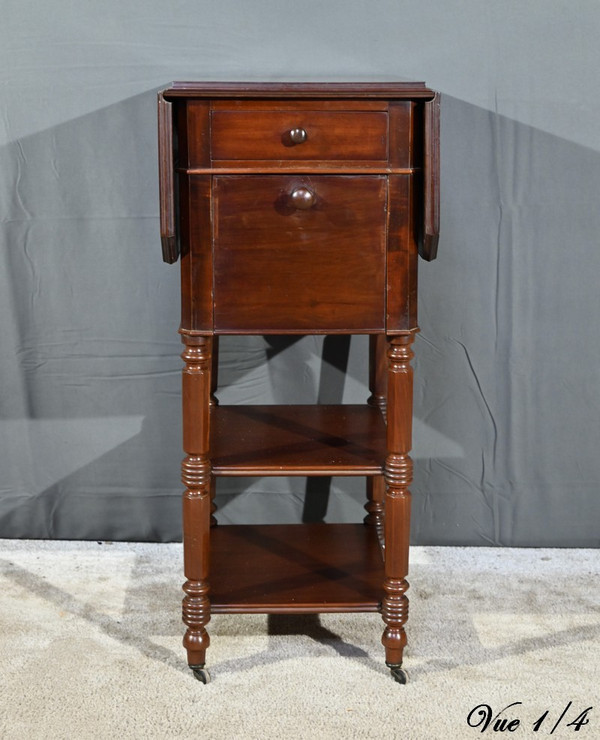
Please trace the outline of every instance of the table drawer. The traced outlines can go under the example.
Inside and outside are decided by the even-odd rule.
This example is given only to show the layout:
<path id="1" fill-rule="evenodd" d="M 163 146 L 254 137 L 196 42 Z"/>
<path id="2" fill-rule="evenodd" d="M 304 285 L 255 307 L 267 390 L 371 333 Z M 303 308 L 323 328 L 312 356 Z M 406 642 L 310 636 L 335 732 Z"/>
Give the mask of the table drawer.
<path id="1" fill-rule="evenodd" d="M 329 111 L 293 110 L 227 111 L 216 110 L 212 112 L 211 133 L 211 155 L 213 162 L 226 161 L 258 161 L 262 160 L 291 161 L 348 161 L 386 163 L 388 155 L 388 114 L 384 111 Z"/>
<path id="2" fill-rule="evenodd" d="M 328 333 L 339 331 L 365 332 L 385 329 L 385 294 L 387 178 L 382 176 L 288 176 L 276 175 L 230 176 L 213 177 L 214 323 L 216 332 L 282 333 L 314 331 Z"/>

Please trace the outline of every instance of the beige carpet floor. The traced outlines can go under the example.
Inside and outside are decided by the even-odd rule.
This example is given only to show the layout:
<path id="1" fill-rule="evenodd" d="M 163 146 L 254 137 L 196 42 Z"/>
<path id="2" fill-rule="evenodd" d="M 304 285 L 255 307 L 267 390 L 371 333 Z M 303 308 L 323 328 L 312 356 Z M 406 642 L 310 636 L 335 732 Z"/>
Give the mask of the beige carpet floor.
<path id="1" fill-rule="evenodd" d="M 78 542 L 39 542 L 0 540 L 0 735 L 1 739 L 256 738 L 399 738 L 436 740 L 485 736 L 544 737 L 600 738 L 600 550 L 564 550 L 418 547 L 412 548 L 409 635 L 405 664 L 411 679 L 406 687 L 394 683 L 384 665 L 380 640 L 382 627 L 379 615 L 323 615 L 319 617 L 214 616 L 209 626 L 212 640 L 209 661 L 213 681 L 205 686 L 194 679 L 184 660 L 180 617 L 181 545 Z M 502 733 L 492 728 L 503 719 L 520 723 Z M 486 711 L 493 717 L 516 701 L 484 730 Z M 571 723 L 580 719 L 580 732 Z"/>

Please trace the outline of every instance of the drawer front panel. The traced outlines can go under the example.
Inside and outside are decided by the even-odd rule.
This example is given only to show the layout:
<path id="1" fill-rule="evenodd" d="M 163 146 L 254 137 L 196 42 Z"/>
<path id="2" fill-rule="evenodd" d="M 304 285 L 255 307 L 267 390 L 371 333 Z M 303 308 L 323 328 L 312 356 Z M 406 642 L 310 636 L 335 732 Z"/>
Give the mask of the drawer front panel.
<path id="1" fill-rule="evenodd" d="M 288 111 L 212 111 L 211 152 L 213 161 L 254 161 L 258 160 L 295 161 L 352 161 L 387 162 L 388 152 L 388 117 L 386 112 L 366 111 L 331 111 L 292 110 Z"/>
<path id="2" fill-rule="evenodd" d="M 221 333 L 285 333 L 313 331 L 327 333 L 346 331 L 363 332 L 383 330 L 385 326 L 385 286 L 387 178 L 379 176 L 296 176 L 259 175 L 255 176 L 216 176 L 213 181 L 214 330 Z"/>

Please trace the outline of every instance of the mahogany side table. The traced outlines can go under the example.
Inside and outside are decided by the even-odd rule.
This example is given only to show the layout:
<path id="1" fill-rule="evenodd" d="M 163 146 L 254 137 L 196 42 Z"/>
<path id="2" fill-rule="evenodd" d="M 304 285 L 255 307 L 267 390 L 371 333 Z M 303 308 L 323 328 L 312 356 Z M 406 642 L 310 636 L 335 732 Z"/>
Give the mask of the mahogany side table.
<path id="1" fill-rule="evenodd" d="M 165 262 L 181 261 L 181 333 L 183 344 L 183 530 L 185 576 L 183 614 L 188 662 L 197 678 L 206 683 L 210 678 L 204 662 L 209 639 L 206 627 L 213 613 L 267 613 L 380 612 L 385 624 L 382 640 L 387 664 L 398 683 L 407 682 L 401 665 L 406 636 L 410 510 L 412 393 L 411 345 L 417 328 L 417 254 L 430 261 L 436 257 L 439 216 L 439 98 L 422 83 L 211 83 L 180 82 L 158 95 L 161 238 Z M 216 400 L 219 335 L 369 334 L 370 398 L 362 405 L 302 405 L 220 406 Z M 355 524 L 216 525 L 214 496 L 216 476 L 284 476 L 365 476 L 367 483 L 364 522 Z"/>

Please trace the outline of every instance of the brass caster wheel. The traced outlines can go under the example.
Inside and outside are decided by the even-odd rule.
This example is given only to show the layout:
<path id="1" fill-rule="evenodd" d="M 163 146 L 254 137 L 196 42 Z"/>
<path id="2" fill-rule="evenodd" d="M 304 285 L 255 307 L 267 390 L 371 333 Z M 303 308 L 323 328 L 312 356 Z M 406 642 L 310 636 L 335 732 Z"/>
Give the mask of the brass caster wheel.
<path id="1" fill-rule="evenodd" d="M 204 684 L 210 683 L 211 679 L 210 674 L 208 670 L 204 668 L 204 665 L 191 665 L 189 666 L 193 673 L 196 679 Z"/>
<path id="2" fill-rule="evenodd" d="M 399 666 L 391 665 L 389 667 L 393 679 L 397 682 L 403 685 L 408 684 L 408 675 L 406 671 Z"/>

